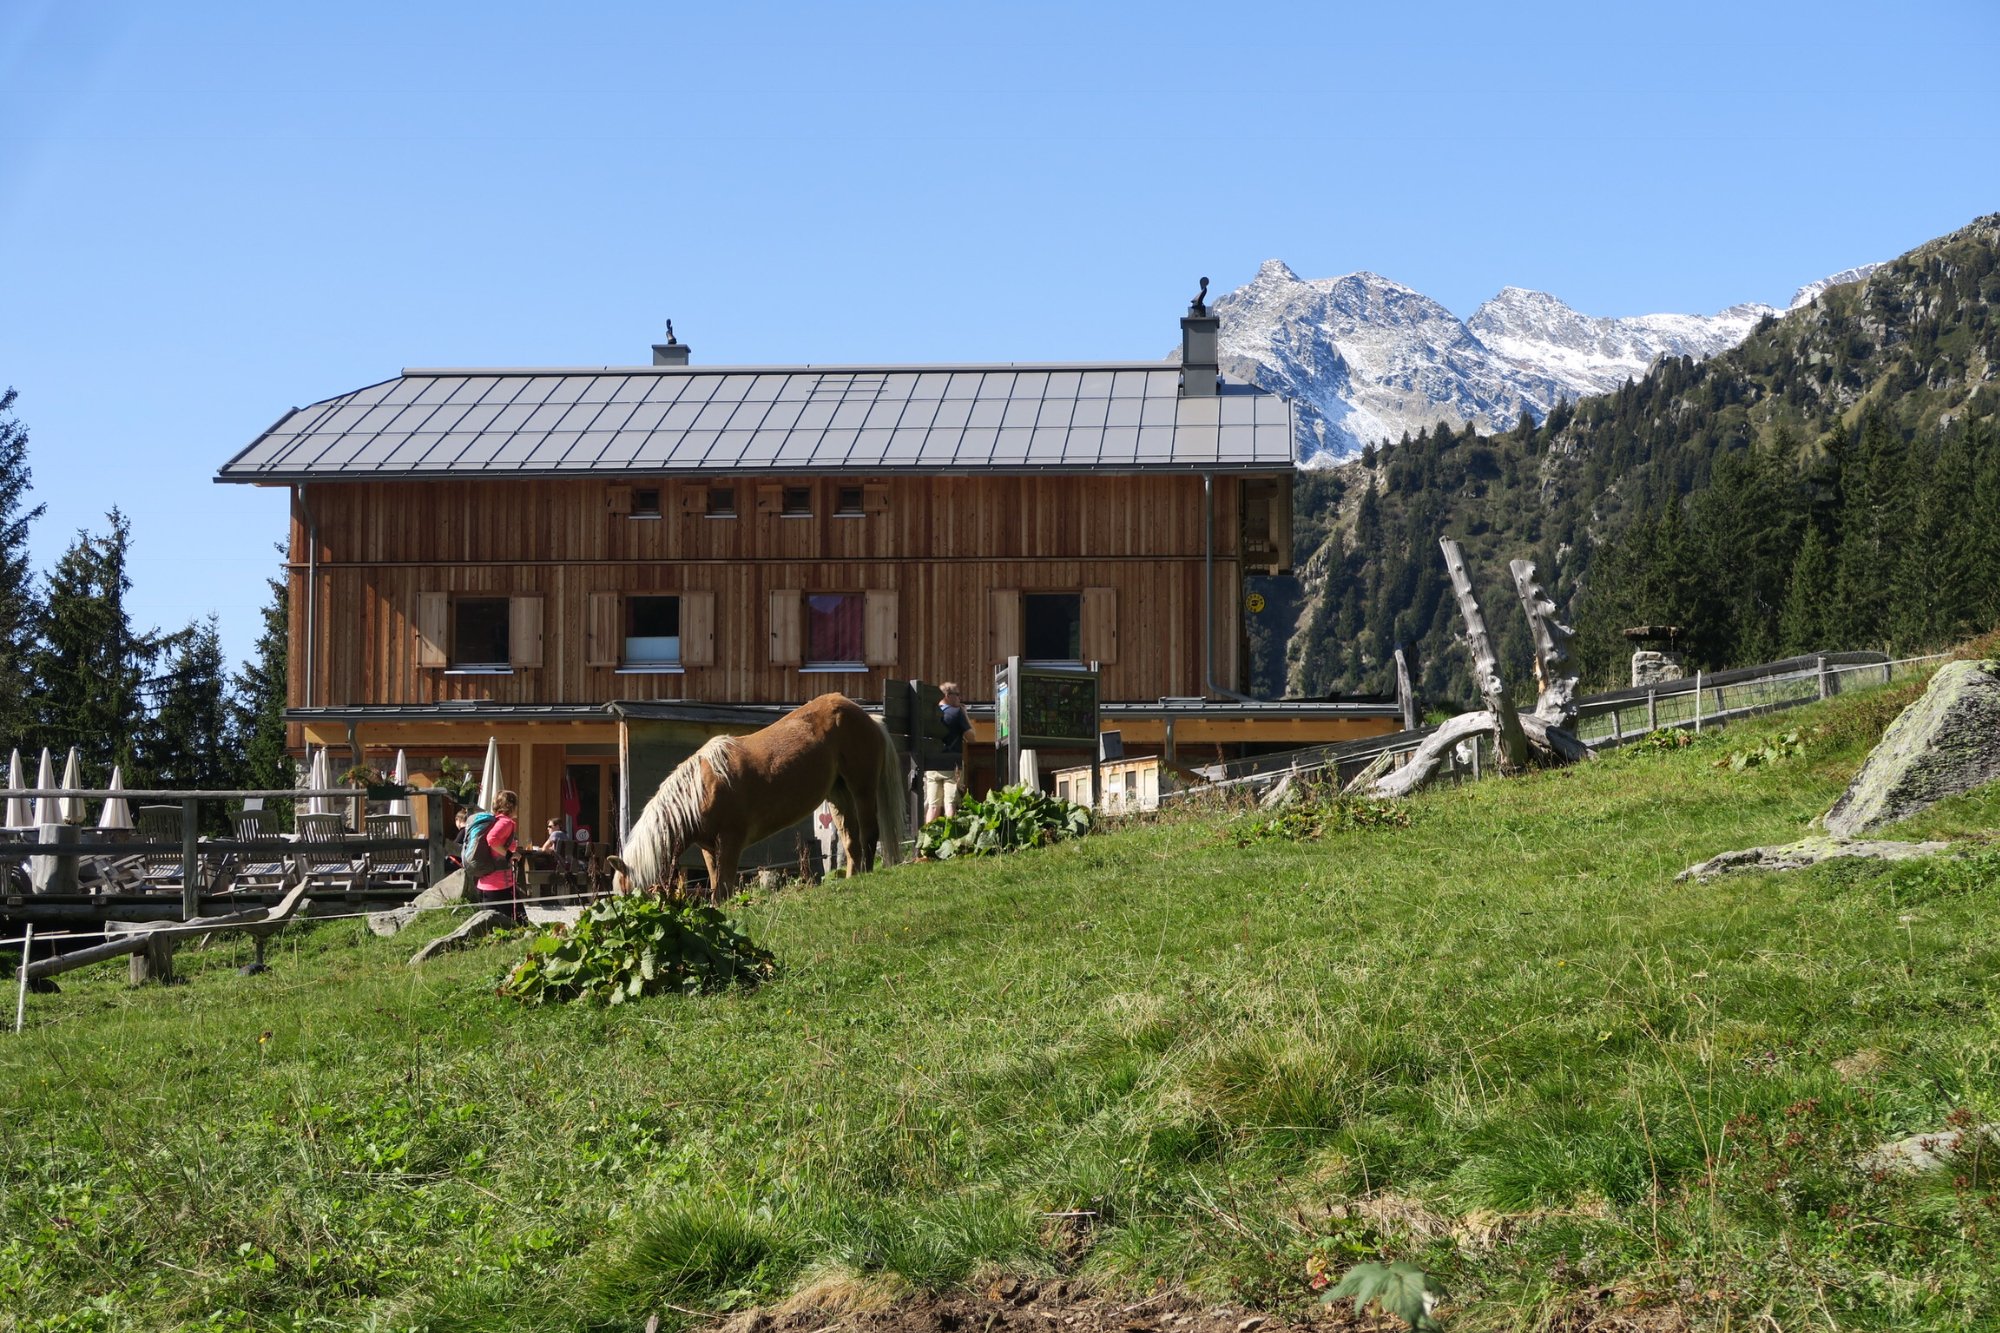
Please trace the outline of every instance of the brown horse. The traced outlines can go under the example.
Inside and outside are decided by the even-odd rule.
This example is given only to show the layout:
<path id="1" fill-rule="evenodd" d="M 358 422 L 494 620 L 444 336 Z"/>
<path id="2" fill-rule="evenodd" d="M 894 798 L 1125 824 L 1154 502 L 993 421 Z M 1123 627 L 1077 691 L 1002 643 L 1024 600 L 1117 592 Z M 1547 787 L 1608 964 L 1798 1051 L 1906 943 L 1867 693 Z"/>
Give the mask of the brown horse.
<path id="1" fill-rule="evenodd" d="M 888 732 L 859 706 L 840 694 L 825 694 L 751 735 L 713 737 L 664 780 L 631 828 L 621 857 L 610 858 L 623 892 L 668 881 L 684 847 L 699 846 L 707 864 L 711 894 L 719 897 L 734 886 L 742 849 L 805 818 L 821 801 L 832 800 L 850 874 L 873 869 L 877 839 L 885 864 L 898 863 L 906 806 L 900 763 Z"/>

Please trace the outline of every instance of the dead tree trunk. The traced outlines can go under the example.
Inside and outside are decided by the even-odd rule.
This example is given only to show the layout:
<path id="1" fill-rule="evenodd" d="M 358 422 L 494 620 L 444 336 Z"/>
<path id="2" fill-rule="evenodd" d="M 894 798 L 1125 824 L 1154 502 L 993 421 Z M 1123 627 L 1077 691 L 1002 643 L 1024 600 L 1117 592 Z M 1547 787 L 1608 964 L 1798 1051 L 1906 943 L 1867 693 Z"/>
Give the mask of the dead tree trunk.
<path id="1" fill-rule="evenodd" d="M 1538 694 L 1535 716 L 1566 727 L 1575 717 L 1574 692 L 1578 677 L 1562 671 L 1572 637 L 1571 629 L 1554 619 L 1556 608 L 1535 579 L 1536 567 L 1533 561 L 1513 560 L 1509 566 L 1536 650 L 1535 666 Z"/>
<path id="2" fill-rule="evenodd" d="M 1496 753 L 1502 773 L 1524 771 L 1529 761 L 1528 744 L 1515 708 L 1507 694 L 1458 543 L 1445 537 L 1440 542 L 1451 581 L 1466 625 L 1468 640 L 1474 659 L 1475 680 L 1488 711 L 1496 718 Z"/>
<path id="3" fill-rule="evenodd" d="M 1501 772 L 1520 772 L 1531 762 L 1566 763 L 1594 757 L 1592 752 L 1566 728 L 1575 715 L 1574 692 L 1576 677 L 1562 670 L 1571 631 L 1554 618 L 1555 608 L 1535 582 L 1533 562 L 1515 561 L 1509 566 L 1536 646 L 1537 706 L 1533 713 L 1520 715 L 1509 700 L 1460 549 L 1448 537 L 1440 542 L 1465 623 L 1480 690 L 1488 709 L 1456 716 L 1433 732 L 1399 769 L 1383 773 L 1380 760 L 1363 771 L 1346 790 L 1383 798 L 1398 798 L 1420 787 L 1434 775 L 1448 752 L 1464 739 L 1490 731 L 1495 733 Z"/>

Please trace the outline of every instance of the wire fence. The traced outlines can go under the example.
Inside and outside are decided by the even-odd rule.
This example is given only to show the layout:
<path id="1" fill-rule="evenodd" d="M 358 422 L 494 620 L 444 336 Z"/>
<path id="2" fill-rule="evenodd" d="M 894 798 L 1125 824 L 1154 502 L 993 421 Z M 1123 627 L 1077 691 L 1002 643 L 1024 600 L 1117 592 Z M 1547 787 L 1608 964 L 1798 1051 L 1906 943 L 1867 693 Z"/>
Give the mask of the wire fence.
<path id="1" fill-rule="evenodd" d="M 1817 702 L 1861 685 L 1881 685 L 1923 674 L 1950 655 L 1943 653 L 1896 659 L 1882 653 L 1848 652 L 1816 654 L 1582 697 L 1578 701 L 1573 733 L 1595 751 L 1635 741 L 1656 730 L 1699 730 L 1771 711 Z M 1201 770 L 1212 777 L 1209 783 L 1162 794 L 1161 801 L 1185 799 L 1200 793 L 1260 787 L 1288 775 L 1331 775 L 1343 786 L 1386 754 L 1398 765 L 1419 748 L 1437 728 L 1424 727 L 1356 741 L 1338 742 L 1238 760 Z M 1478 779 L 1495 770 L 1493 738 L 1486 734 L 1463 742 L 1440 770 L 1439 776 Z"/>

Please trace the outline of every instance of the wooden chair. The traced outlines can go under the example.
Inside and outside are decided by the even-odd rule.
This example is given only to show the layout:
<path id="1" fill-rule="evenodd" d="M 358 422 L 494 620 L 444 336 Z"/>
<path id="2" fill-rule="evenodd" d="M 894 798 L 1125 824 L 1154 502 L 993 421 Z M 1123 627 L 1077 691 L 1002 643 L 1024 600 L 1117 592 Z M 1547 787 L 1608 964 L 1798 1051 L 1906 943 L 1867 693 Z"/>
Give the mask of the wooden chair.
<path id="1" fill-rule="evenodd" d="M 343 849 L 324 846 L 348 837 L 344 817 L 337 814 L 319 814 L 301 813 L 296 818 L 298 837 L 292 848 L 294 864 L 303 881 L 313 887 L 330 887 L 355 895 L 365 884 L 367 858 L 355 856 Z"/>
<path id="2" fill-rule="evenodd" d="M 257 844 L 257 850 L 240 853 L 233 884 L 237 890 L 262 891 L 282 888 L 295 877 L 290 854 L 291 845 L 278 830 L 272 813 L 259 808 L 246 808 L 237 815 L 235 823 L 237 841 Z"/>
<path id="3" fill-rule="evenodd" d="M 420 889 L 428 883 L 428 859 L 423 850 L 411 848 L 391 848 L 378 851 L 371 849 L 366 856 L 367 879 L 370 884 Z M 413 816 L 396 814 L 379 814 L 367 816 L 367 835 L 372 840 L 410 840 L 416 838 Z"/>
<path id="4" fill-rule="evenodd" d="M 157 846 L 159 850 L 145 852 L 115 860 L 110 867 L 110 876 L 122 889 L 141 891 L 181 891 L 183 869 L 183 809 L 177 805 L 141 806 L 135 813 L 131 840 Z"/>

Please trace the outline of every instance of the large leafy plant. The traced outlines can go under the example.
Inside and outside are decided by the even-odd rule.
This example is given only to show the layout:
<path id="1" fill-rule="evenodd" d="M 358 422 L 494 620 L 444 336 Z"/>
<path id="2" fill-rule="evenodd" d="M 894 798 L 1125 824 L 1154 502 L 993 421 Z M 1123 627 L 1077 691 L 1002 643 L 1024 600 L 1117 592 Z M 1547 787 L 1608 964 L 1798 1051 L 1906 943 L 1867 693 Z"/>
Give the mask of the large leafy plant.
<path id="1" fill-rule="evenodd" d="M 957 813 L 930 822 L 918 834 L 917 850 L 920 855 L 941 860 L 957 856 L 994 854 L 1082 836 L 1092 828 L 1093 818 L 1089 808 L 1017 784 L 992 793 L 985 800 L 971 799 L 962 803 Z"/>
<path id="2" fill-rule="evenodd" d="M 695 994 L 736 984 L 753 985 L 775 973 L 775 960 L 712 905 L 680 894 L 646 892 L 616 895 L 590 906 L 572 928 L 551 927 L 531 939 L 527 954 L 501 984 L 499 992 L 528 1004 L 580 1000 L 615 1005 L 643 996 L 667 993 Z"/>
<path id="3" fill-rule="evenodd" d="M 1414 1333 L 1443 1333 L 1442 1325 L 1431 1315 L 1434 1308 L 1448 1293 L 1422 1270 L 1407 1262 L 1395 1262 L 1387 1265 L 1364 1263 L 1349 1270 L 1338 1284 L 1321 1296 L 1322 1304 L 1351 1296 L 1357 1317 L 1371 1301 L 1382 1311 L 1402 1319 Z"/>

